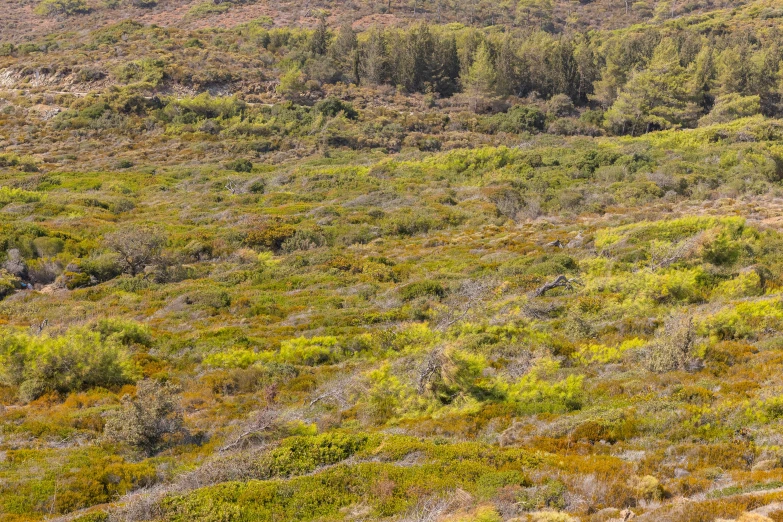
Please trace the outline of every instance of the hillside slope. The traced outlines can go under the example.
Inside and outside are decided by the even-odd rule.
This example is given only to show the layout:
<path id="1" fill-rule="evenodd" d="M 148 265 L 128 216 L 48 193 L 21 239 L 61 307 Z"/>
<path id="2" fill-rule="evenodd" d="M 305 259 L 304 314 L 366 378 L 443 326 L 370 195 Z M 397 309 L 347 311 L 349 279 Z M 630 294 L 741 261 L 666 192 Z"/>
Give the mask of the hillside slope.
<path id="1" fill-rule="evenodd" d="M 0 520 L 157 521 L 714 521 L 783 521 L 783 10 L 773 1 L 732 5 L 620 5 L 516 3 L 513 24 L 485 5 L 443 1 L 438 25 L 437 2 L 356 4 L 274 3 L 208 5 L 225 12 L 198 17 L 189 3 L 163 0 L 155 6 L 104 5 L 64 18 L 31 14 L 37 5 L 20 2 L 0 6 L 12 15 L 0 32 Z"/>

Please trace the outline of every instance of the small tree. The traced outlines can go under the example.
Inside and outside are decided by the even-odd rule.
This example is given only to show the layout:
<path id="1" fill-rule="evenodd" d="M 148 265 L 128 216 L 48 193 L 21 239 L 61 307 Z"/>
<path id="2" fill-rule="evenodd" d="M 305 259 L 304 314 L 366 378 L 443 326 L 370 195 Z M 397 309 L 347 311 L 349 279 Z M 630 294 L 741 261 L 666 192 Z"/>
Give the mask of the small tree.
<path id="1" fill-rule="evenodd" d="M 320 16 L 318 24 L 310 39 L 309 46 L 312 53 L 318 56 L 322 56 L 326 54 L 329 46 L 329 41 L 330 37 L 326 21 L 324 16 Z"/>
<path id="2" fill-rule="evenodd" d="M 122 407 L 108 418 L 104 430 L 104 436 L 108 441 L 124 443 L 142 451 L 148 455 L 153 455 L 180 437 L 186 435 L 182 410 L 177 399 L 177 388 L 169 383 L 165 383 L 155 380 L 145 380 L 137 382 L 137 391 L 135 399 L 127 395 L 122 400 Z"/>
<path id="3" fill-rule="evenodd" d="M 482 43 L 476 52 L 473 62 L 464 81 L 466 89 L 471 98 L 471 105 L 475 111 L 480 99 L 490 96 L 494 93 L 494 87 L 496 79 L 496 74 L 489 47 L 486 43 Z"/>
<path id="4" fill-rule="evenodd" d="M 280 77 L 280 81 L 276 89 L 278 93 L 288 98 L 296 98 L 306 91 L 305 76 L 299 67 L 295 65 L 286 72 Z"/>
<path id="5" fill-rule="evenodd" d="M 357 35 L 350 23 L 345 23 L 340 29 L 336 39 L 330 48 L 330 52 L 334 59 L 344 63 L 351 59 L 355 49 L 357 49 L 358 45 Z"/>
<path id="6" fill-rule="evenodd" d="M 369 31 L 368 37 L 362 46 L 361 51 L 360 71 L 363 79 L 368 83 L 372 85 L 377 85 L 381 84 L 388 79 L 389 67 L 389 54 L 386 35 L 380 29 L 374 28 Z"/>
<path id="7" fill-rule="evenodd" d="M 124 271 L 134 276 L 143 271 L 146 266 L 155 264 L 159 262 L 162 249 L 166 242 L 165 238 L 156 227 L 142 227 L 126 228 L 107 235 L 105 239 L 105 245 L 120 255 L 119 261 Z"/>

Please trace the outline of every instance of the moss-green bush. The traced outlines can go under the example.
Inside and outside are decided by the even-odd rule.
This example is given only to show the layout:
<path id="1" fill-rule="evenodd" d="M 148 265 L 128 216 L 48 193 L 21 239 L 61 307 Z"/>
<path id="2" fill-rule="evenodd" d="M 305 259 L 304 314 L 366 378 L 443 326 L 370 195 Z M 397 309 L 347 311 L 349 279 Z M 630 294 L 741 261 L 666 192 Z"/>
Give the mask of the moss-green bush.
<path id="1" fill-rule="evenodd" d="M 30 401 L 50 392 L 64 393 L 81 390 L 96 386 L 111 387 L 131 382 L 137 370 L 129 360 L 126 352 L 111 340 L 102 340 L 100 334 L 81 329 L 73 329 L 64 335 L 56 337 L 36 337 L 8 332 L 0 341 L 0 356 L 3 383 L 17 386 L 21 400 Z"/>

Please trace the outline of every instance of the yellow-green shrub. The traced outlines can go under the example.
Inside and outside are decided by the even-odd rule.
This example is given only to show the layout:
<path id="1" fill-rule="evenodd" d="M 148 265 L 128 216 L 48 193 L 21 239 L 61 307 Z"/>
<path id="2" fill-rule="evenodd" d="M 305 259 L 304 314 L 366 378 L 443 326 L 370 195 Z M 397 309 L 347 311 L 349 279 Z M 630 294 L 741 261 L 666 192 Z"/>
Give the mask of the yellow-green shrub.
<path id="1" fill-rule="evenodd" d="M 19 395 L 24 400 L 31 400 L 49 392 L 65 393 L 96 386 L 112 387 L 131 382 L 138 371 L 130 361 L 126 352 L 113 339 L 102 340 L 99 333 L 83 329 L 73 329 L 61 336 L 55 337 L 43 336 L 37 337 L 24 334 L 6 334 L 0 341 L 0 378 L 5 383 L 19 387 Z"/>
<path id="2" fill-rule="evenodd" d="M 301 337 L 281 342 L 279 356 L 282 361 L 294 364 L 309 365 L 316 365 L 336 361 L 339 355 L 337 352 L 338 349 L 336 337 L 319 337 L 307 338 Z"/>

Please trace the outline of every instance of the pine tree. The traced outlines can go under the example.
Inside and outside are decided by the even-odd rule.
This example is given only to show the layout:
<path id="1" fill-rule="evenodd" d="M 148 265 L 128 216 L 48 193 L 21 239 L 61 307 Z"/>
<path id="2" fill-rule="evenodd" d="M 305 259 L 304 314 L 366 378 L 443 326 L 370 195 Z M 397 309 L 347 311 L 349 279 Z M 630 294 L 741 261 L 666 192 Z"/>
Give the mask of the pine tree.
<path id="1" fill-rule="evenodd" d="M 553 6 L 551 0 L 519 0 L 516 11 L 517 17 L 517 23 L 526 27 L 537 26 L 542 27 L 550 23 L 552 18 Z"/>
<path id="2" fill-rule="evenodd" d="M 496 90 L 498 94 L 506 96 L 509 95 L 522 95 L 521 67 L 521 62 L 514 49 L 514 44 L 511 37 L 506 37 L 501 44 L 496 61 Z"/>
<path id="3" fill-rule="evenodd" d="M 657 46 L 647 69 L 635 72 L 619 94 L 618 98 L 606 115 L 606 121 L 613 130 L 618 133 L 636 135 L 653 130 L 664 129 L 693 123 L 697 115 L 695 106 L 690 99 L 688 72 L 681 65 L 677 49 L 672 39 L 665 39 Z"/>
<path id="4" fill-rule="evenodd" d="M 330 52 L 334 59 L 342 63 L 346 63 L 352 59 L 354 51 L 358 46 L 357 36 L 350 23 L 346 23 L 341 27 L 337 36 L 331 47 Z"/>
<path id="5" fill-rule="evenodd" d="M 328 49 L 329 39 L 328 26 L 327 28 L 325 17 L 321 16 L 318 24 L 311 37 L 309 44 L 310 50 L 314 55 L 321 56 L 325 55 Z"/>
<path id="6" fill-rule="evenodd" d="M 595 54 L 587 38 L 582 38 L 576 45 L 573 52 L 577 67 L 578 83 L 576 91 L 576 101 L 586 102 L 593 89 L 593 85 L 599 77 L 600 71 L 596 61 Z"/>
<path id="7" fill-rule="evenodd" d="M 547 97 L 553 96 L 557 94 L 566 94 L 573 100 L 578 99 L 579 79 L 579 74 L 578 65 L 574 57 L 573 46 L 572 42 L 564 39 L 560 39 L 550 46 L 545 56 L 546 71 L 548 71 L 546 84 L 547 88 L 541 93 Z"/>
<path id="8" fill-rule="evenodd" d="M 750 75 L 748 85 L 748 94 L 759 96 L 761 105 L 761 112 L 767 116 L 775 116 L 777 113 L 777 107 L 779 103 L 777 78 L 778 64 L 783 57 L 776 43 L 774 43 L 767 48 L 760 50 L 754 53 L 750 61 Z"/>
<path id="9" fill-rule="evenodd" d="M 458 91 L 459 87 L 460 65 L 456 40 L 453 35 L 438 42 L 436 49 L 435 63 L 437 67 L 437 72 L 434 77 L 433 82 L 433 89 L 442 96 L 447 97 L 452 95 Z"/>
<path id="10" fill-rule="evenodd" d="M 427 25 L 418 25 L 405 34 L 395 36 L 394 48 L 401 50 L 393 56 L 392 75 L 394 83 L 402 86 L 410 92 L 422 92 L 438 73 L 438 65 L 435 58 L 436 50 L 435 40 Z"/>
<path id="11" fill-rule="evenodd" d="M 332 44 L 329 50 L 330 57 L 346 77 L 350 77 L 355 83 L 359 84 L 359 77 L 357 64 L 358 52 L 357 54 L 358 44 L 357 36 L 350 23 L 346 23 L 341 27 L 337 37 Z"/>
<path id="12" fill-rule="evenodd" d="M 706 44 L 698 54 L 691 66 L 691 81 L 689 85 L 690 96 L 695 103 L 705 111 L 709 111 L 714 103 L 714 96 L 712 92 L 715 80 L 715 68 L 712 47 Z"/>
<path id="13" fill-rule="evenodd" d="M 616 101 L 621 88 L 625 81 L 625 72 L 612 60 L 608 58 L 606 64 L 601 73 L 600 80 L 594 82 L 593 87 L 594 94 L 588 97 L 590 99 L 596 101 L 606 110 Z"/>
<path id="14" fill-rule="evenodd" d="M 496 78 L 496 73 L 492 60 L 488 43 L 483 43 L 478 49 L 474 58 L 471 66 L 463 82 L 467 92 L 471 98 L 471 102 L 474 110 L 475 110 L 480 100 L 493 95 Z"/>
<path id="15" fill-rule="evenodd" d="M 748 52 L 743 46 L 738 49 L 734 48 L 728 48 L 719 54 L 716 65 L 717 73 L 718 94 L 723 95 L 733 93 L 746 94 L 749 73 L 748 68 Z"/>
<path id="16" fill-rule="evenodd" d="M 776 101 L 777 102 L 775 106 L 776 114 L 779 115 L 783 114 L 783 60 L 781 60 L 778 65 L 777 70 L 775 77 L 776 81 L 776 87 L 775 91 Z"/>
<path id="17" fill-rule="evenodd" d="M 387 81 L 389 76 L 389 69 L 387 45 L 385 34 L 376 27 L 370 30 L 368 39 L 362 47 L 360 66 L 361 74 L 365 81 L 372 85 L 379 85 Z"/>

